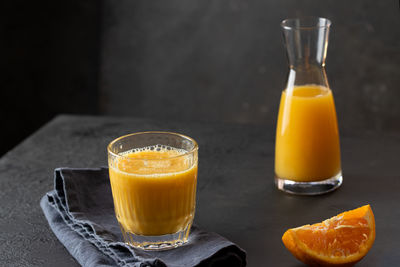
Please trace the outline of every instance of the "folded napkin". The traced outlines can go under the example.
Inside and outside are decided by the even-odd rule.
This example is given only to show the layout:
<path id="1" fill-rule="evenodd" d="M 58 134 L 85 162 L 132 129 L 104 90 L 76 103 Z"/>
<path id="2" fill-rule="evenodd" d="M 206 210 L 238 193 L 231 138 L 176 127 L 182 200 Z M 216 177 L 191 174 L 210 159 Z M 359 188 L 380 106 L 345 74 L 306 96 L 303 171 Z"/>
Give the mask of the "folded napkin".
<path id="1" fill-rule="evenodd" d="M 188 243 L 178 248 L 164 251 L 146 251 L 134 248 L 124 243 L 114 212 L 113 203 L 107 168 L 84 169 L 60 168 L 55 170 L 55 189 L 47 193 L 41 200 L 40 204 L 51 228 L 57 237 L 75 259 L 83 266 L 132 266 L 136 267 L 153 266 L 159 267 L 169 266 L 174 267 L 183 266 L 187 267 L 194 266 L 246 266 L 246 253 L 235 244 L 215 233 L 202 231 L 198 227 L 193 226 L 190 234 Z"/>

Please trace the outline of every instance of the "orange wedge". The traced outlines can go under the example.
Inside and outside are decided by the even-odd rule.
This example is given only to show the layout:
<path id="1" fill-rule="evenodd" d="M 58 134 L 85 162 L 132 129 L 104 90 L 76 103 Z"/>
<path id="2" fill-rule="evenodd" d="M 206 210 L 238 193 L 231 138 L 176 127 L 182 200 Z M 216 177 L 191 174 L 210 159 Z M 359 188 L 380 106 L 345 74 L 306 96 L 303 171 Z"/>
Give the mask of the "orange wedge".
<path id="1" fill-rule="evenodd" d="M 282 240 L 287 249 L 298 259 L 304 263 L 313 266 L 352 266 L 363 258 L 371 248 L 375 239 L 375 224 L 374 215 L 369 204 L 359 208 L 345 212 L 319 223 L 311 225 L 307 225 L 287 230 L 283 235 Z"/>

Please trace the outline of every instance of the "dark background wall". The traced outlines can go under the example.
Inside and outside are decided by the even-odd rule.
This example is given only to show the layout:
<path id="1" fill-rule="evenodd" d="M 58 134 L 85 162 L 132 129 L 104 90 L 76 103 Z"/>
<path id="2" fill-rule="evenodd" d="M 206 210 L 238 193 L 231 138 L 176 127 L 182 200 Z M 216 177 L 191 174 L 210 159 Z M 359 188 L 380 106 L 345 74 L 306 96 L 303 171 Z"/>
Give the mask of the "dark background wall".
<path id="1" fill-rule="evenodd" d="M 338 1 L 243 0 L 165 1 L 95 0 L 47 1 L 36 2 L 16 0 L 5 3 L 1 9 L 1 94 L 2 140 L 0 154 L 5 152 L 27 135 L 58 113 L 97 114 L 124 116 L 136 116 L 187 121 L 192 120 L 265 124 L 275 125 L 280 95 L 286 80 L 287 67 L 279 24 L 283 18 L 312 15 L 327 17 L 333 22 L 328 51 L 327 67 L 328 77 L 335 96 L 340 129 L 356 131 L 374 130 L 383 131 L 400 130 L 400 66 L 400 39 L 399 2 L 395 0 L 374 1 L 370 0 Z"/>
<path id="2" fill-rule="evenodd" d="M 98 1 L 84 0 L 37 1 L 17 0 L 11 1 L 2 1 L 0 7 L 0 78 L 1 84 L 0 95 L 1 103 L 0 107 L 1 127 L 0 155 L 10 149 L 24 138 L 57 114 L 62 113 L 75 113 L 98 114 L 99 89 L 99 82 L 101 19 L 101 6 Z"/>

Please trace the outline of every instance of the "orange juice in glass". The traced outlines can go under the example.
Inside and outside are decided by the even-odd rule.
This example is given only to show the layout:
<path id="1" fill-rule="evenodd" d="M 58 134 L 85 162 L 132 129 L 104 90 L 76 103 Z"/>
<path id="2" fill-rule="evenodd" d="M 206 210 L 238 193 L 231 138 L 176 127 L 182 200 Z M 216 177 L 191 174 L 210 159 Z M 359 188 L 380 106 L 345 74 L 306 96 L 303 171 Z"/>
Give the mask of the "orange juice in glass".
<path id="1" fill-rule="evenodd" d="M 336 113 L 333 95 L 327 80 L 325 70 L 325 61 L 330 23 L 327 19 L 310 17 L 303 19 L 288 19 L 283 21 L 281 25 L 283 29 L 290 69 L 286 88 L 282 92 L 276 132 L 275 161 L 275 182 L 278 188 L 288 193 L 310 195 L 320 194 L 332 191 L 341 185 L 342 181 L 339 137 Z"/>
<path id="2" fill-rule="evenodd" d="M 109 172 L 116 216 L 121 228 L 125 242 L 133 246 L 149 250 L 159 250 L 177 247 L 187 242 L 195 211 L 197 175 L 198 157 L 198 145 L 193 139 L 180 134 L 164 132 L 144 132 L 123 136 L 111 142 L 108 147 Z"/>

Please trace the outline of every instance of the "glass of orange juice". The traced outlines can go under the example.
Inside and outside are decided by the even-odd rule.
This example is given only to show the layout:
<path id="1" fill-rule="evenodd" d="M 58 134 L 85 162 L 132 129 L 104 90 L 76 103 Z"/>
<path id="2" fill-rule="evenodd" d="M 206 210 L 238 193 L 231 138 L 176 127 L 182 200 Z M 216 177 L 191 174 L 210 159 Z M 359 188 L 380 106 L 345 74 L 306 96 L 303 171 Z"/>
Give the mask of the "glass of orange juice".
<path id="1" fill-rule="evenodd" d="M 108 157 L 109 173 L 115 211 L 125 242 L 133 246 L 147 250 L 163 250 L 177 247 L 187 242 L 195 211 L 198 158 L 198 145 L 194 139 L 180 134 L 167 132 L 141 132 L 127 135 L 117 138 L 108 145 Z"/>
<path id="2" fill-rule="evenodd" d="M 286 87 L 282 92 L 276 133 L 275 160 L 275 183 L 279 189 L 289 193 L 309 195 L 314 195 L 329 192 L 339 187 L 342 183 L 339 137 L 338 127 L 333 94 L 329 86 L 325 70 L 325 61 L 327 49 L 329 29 L 331 24 L 330 20 L 323 18 L 310 17 L 302 19 L 286 19 L 281 24 L 283 31 L 286 50 L 289 63 L 289 72 Z"/>

